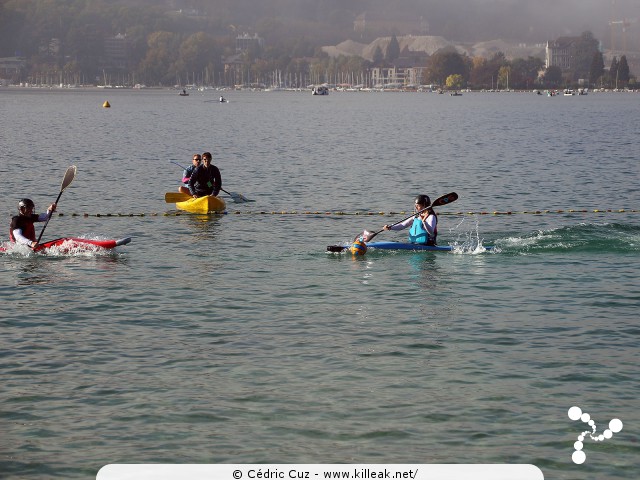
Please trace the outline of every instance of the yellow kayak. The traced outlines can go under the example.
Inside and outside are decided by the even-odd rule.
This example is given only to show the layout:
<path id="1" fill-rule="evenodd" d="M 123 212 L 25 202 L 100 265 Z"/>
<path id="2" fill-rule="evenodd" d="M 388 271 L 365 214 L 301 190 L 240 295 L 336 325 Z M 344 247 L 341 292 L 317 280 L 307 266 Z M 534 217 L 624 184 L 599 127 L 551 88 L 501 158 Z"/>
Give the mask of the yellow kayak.
<path id="1" fill-rule="evenodd" d="M 194 213 L 206 214 L 209 213 L 223 213 L 226 209 L 226 204 L 223 199 L 215 196 L 205 196 L 197 198 L 191 198 L 185 201 L 176 202 L 175 204 L 177 209 Z"/>

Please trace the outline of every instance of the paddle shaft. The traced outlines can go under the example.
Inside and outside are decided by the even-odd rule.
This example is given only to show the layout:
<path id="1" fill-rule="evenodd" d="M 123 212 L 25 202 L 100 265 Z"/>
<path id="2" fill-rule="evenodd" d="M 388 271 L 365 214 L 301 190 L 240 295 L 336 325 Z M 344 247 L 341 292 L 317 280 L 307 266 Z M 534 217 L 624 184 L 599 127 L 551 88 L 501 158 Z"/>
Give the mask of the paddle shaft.
<path id="1" fill-rule="evenodd" d="M 186 167 L 185 167 L 178 163 L 174 161 L 170 160 L 169 162 L 174 164 L 180 167 L 184 170 L 186 170 Z"/>
<path id="2" fill-rule="evenodd" d="M 431 208 L 431 206 L 420 210 L 409 216 L 389 226 L 392 227 L 401 223 Z M 366 240 L 367 242 L 371 240 L 377 235 L 382 232 L 386 230 L 384 228 L 369 235 L 368 235 Z"/>
<path id="3" fill-rule="evenodd" d="M 75 176 L 76 166 L 70 166 L 67 170 L 61 186 L 61 189 L 58 195 L 54 204 L 57 204 L 60 199 L 63 192 L 66 188 L 73 180 Z M 44 225 L 36 242 L 36 247 L 38 243 L 39 244 L 45 230 L 53 214 L 53 210 L 47 217 L 47 219 Z"/>

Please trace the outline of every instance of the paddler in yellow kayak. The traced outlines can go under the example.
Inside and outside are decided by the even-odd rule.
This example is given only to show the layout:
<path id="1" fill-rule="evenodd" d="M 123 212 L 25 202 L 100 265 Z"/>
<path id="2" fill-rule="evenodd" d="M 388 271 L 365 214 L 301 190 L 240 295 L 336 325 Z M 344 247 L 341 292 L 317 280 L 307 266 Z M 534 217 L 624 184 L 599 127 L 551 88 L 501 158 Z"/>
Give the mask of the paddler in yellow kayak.
<path id="1" fill-rule="evenodd" d="M 179 192 L 184 194 L 191 195 L 188 187 L 188 183 L 191 176 L 196 168 L 200 165 L 201 159 L 201 154 L 195 153 L 192 159 L 192 165 L 183 170 L 183 176 L 182 180 L 183 184 L 178 188 Z"/>
<path id="2" fill-rule="evenodd" d="M 203 196 L 210 195 L 217 196 L 220 191 L 222 184 L 221 175 L 219 170 L 216 166 L 211 164 L 212 156 L 210 152 L 204 152 L 202 155 L 202 162 L 193 172 L 188 183 L 189 192 L 195 199 Z"/>

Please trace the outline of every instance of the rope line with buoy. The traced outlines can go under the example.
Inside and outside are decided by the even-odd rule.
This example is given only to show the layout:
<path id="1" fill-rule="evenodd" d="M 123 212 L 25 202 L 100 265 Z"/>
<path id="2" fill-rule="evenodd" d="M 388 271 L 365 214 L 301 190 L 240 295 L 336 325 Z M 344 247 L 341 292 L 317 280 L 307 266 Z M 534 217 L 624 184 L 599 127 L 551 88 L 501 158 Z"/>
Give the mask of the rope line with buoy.
<path id="1" fill-rule="evenodd" d="M 581 210 L 569 209 L 571 210 L 547 210 L 525 211 L 495 211 L 491 212 L 483 211 L 453 212 L 439 212 L 439 216 L 502 216 L 525 215 L 564 214 L 566 215 L 581 214 L 633 214 L 640 213 L 640 210 L 634 209 L 611 209 Z M 357 211 L 353 212 L 337 211 L 298 211 L 294 210 L 288 211 L 284 210 L 280 211 L 262 211 L 249 210 L 245 211 L 233 211 L 213 213 L 208 215 L 221 215 L 225 214 L 236 215 L 286 215 L 338 217 L 343 216 L 394 216 L 411 214 L 411 212 L 402 211 L 376 212 Z M 54 215 L 62 216 L 83 217 L 132 217 L 155 216 L 169 216 L 202 215 L 187 212 L 173 211 L 166 212 L 155 212 L 147 213 L 143 212 L 121 213 L 60 213 L 56 212 Z"/>

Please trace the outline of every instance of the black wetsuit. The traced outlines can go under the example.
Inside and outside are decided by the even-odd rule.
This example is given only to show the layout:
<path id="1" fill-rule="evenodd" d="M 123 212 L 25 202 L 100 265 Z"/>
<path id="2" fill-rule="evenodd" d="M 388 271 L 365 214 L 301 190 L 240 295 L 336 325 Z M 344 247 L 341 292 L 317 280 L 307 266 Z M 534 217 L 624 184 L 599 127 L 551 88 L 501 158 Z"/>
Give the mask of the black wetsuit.
<path id="1" fill-rule="evenodd" d="M 196 168 L 189 179 L 188 187 L 191 194 L 199 197 L 209 195 L 217 196 L 221 188 L 221 175 L 219 170 L 216 166 L 211 164 L 208 168 L 201 164 Z"/>

